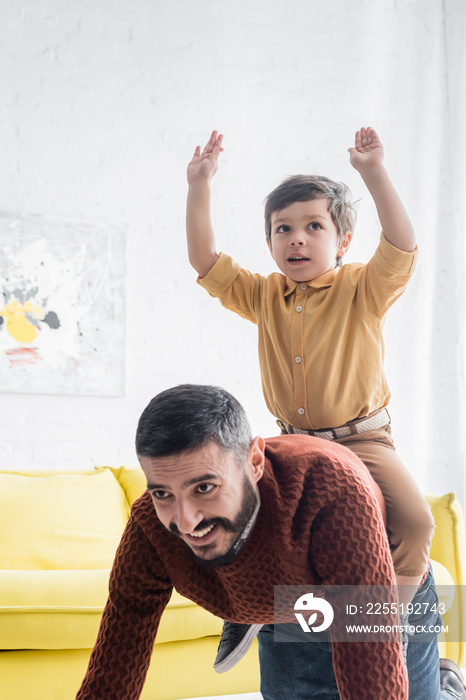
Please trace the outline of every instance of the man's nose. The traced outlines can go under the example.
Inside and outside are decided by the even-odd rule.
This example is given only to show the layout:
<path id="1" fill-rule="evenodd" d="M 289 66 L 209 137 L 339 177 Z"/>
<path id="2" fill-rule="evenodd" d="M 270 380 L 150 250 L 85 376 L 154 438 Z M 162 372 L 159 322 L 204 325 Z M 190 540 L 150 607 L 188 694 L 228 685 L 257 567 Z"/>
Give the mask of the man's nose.
<path id="1" fill-rule="evenodd" d="M 203 516 L 198 507 L 192 503 L 183 501 L 184 502 L 178 502 L 175 517 L 175 523 L 181 533 L 186 534 L 191 533 L 202 520 Z"/>

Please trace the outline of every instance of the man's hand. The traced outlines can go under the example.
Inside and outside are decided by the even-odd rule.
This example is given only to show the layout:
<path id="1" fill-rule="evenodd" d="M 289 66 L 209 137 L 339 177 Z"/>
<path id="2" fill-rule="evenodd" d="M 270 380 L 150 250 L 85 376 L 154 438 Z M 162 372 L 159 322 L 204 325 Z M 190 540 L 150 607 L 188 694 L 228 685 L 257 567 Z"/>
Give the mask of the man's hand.
<path id="1" fill-rule="evenodd" d="M 350 164 L 359 172 L 367 168 L 367 169 L 379 167 L 383 163 L 384 153 L 382 144 L 375 130 L 371 127 L 363 127 L 355 133 L 355 146 L 348 149 L 350 156 Z"/>
<path id="2" fill-rule="evenodd" d="M 197 146 L 195 150 L 194 155 L 188 166 L 187 172 L 188 184 L 191 185 L 195 183 L 204 181 L 209 182 L 218 169 L 218 160 L 220 153 L 224 150 L 222 146 L 223 139 L 223 135 L 218 133 L 217 131 L 213 131 L 209 140 L 201 154 L 201 147 Z"/>

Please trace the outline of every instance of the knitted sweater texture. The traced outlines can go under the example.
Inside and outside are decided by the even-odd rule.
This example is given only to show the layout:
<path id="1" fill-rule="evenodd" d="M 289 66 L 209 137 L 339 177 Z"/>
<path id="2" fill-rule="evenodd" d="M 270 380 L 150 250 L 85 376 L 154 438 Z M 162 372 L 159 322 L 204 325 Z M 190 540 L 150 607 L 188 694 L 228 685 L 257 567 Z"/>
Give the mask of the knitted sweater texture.
<path id="1" fill-rule="evenodd" d="M 245 545 L 233 562 L 217 570 L 208 570 L 196 562 L 187 546 L 163 527 L 157 518 L 150 495 L 146 492 L 136 501 L 116 555 L 110 579 L 109 597 L 86 675 L 76 700 L 136 700 L 140 696 L 153 650 L 154 641 L 162 612 L 167 604 L 173 587 L 180 593 L 221 618 L 242 623 L 274 623 L 274 585 L 336 584 L 341 585 L 394 585 L 395 579 L 380 503 L 380 493 L 365 467 L 353 453 L 341 446 L 307 436 L 290 435 L 267 439 L 265 472 L 259 483 L 261 504 L 255 525 Z M 333 666 L 341 700 L 404 700 L 408 699 L 407 678 L 401 654 L 401 645 L 394 643 L 334 643 L 332 647 Z"/>

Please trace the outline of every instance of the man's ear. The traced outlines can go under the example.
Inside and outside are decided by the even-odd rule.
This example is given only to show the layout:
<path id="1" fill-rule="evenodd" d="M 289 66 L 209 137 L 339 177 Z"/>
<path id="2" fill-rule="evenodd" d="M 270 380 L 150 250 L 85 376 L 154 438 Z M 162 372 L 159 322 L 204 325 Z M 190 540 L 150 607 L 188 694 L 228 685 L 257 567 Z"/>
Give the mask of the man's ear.
<path id="1" fill-rule="evenodd" d="M 252 441 L 249 449 L 247 461 L 253 482 L 256 483 L 262 478 L 264 470 L 265 458 L 265 442 L 263 438 L 257 435 Z"/>
<path id="2" fill-rule="evenodd" d="M 267 244 L 272 257 L 274 260 L 274 256 L 272 247 L 271 242 L 269 238 L 267 238 Z"/>
<path id="3" fill-rule="evenodd" d="M 337 256 L 342 258 L 347 251 L 350 245 L 352 238 L 352 233 L 349 229 L 348 231 L 346 231 L 343 237 L 340 241 L 339 243 L 339 247 L 337 251 Z"/>

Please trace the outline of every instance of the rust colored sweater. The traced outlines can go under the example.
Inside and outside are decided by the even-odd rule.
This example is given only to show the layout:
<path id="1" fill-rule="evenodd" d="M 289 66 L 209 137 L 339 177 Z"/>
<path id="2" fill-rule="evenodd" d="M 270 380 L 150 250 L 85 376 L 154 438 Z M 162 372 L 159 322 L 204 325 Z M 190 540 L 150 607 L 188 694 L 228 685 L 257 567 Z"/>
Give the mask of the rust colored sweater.
<path id="1" fill-rule="evenodd" d="M 255 525 L 245 545 L 232 563 L 214 571 L 205 569 L 194 560 L 188 547 L 164 528 L 158 520 L 149 493 L 145 492 L 135 503 L 116 555 L 110 579 L 109 597 L 86 675 L 76 700 L 136 700 L 140 696 L 153 650 L 154 640 L 162 613 L 169 600 L 172 588 L 221 618 L 243 623 L 274 623 L 274 585 L 339 584 L 351 585 L 394 584 L 395 578 L 384 524 L 379 505 L 380 494 L 365 467 L 354 454 L 342 446 L 307 436 L 288 435 L 266 440 L 266 470 L 259 484 L 261 504 Z M 332 643 L 333 664 L 341 700 L 408 700 L 407 678 L 401 654 L 401 645 L 390 643 Z"/>

